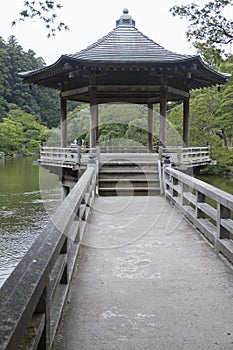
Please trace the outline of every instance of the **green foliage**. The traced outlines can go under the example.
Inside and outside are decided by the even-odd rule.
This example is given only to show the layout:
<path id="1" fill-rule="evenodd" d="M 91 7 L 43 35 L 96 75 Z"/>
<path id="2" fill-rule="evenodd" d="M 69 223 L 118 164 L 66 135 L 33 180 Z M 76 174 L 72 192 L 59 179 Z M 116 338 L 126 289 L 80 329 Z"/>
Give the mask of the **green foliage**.
<path id="1" fill-rule="evenodd" d="M 205 145 L 208 140 L 211 145 L 211 155 L 212 159 L 217 160 L 217 166 L 208 168 L 204 171 L 213 172 L 216 174 L 228 171 L 232 171 L 233 163 L 233 155 L 232 151 L 233 137 L 233 78 L 231 78 L 226 85 L 222 86 L 220 92 L 216 87 L 194 91 L 190 100 L 190 145 L 195 146 Z M 171 123 L 173 123 L 178 132 L 182 135 L 182 105 L 179 105 L 169 110 L 169 119 Z M 221 63 L 220 69 L 233 74 L 233 58 L 232 56 Z"/>
<path id="2" fill-rule="evenodd" d="M 46 141 L 46 146 L 49 147 L 60 147 L 61 141 L 61 133 L 59 129 L 57 128 L 52 128 L 54 129 L 50 129 L 48 135 L 46 135 L 47 137 L 45 141 Z"/>
<path id="3" fill-rule="evenodd" d="M 220 143 L 215 141 L 215 142 L 211 143 L 211 158 L 217 161 L 217 163 L 218 164 L 209 166 L 201 170 L 201 174 L 216 175 L 226 174 L 233 171 L 233 155 L 232 148 L 223 148 L 221 144 Z"/>
<path id="4" fill-rule="evenodd" d="M 7 153 L 16 151 L 20 149 L 22 145 L 23 139 L 23 130 L 21 125 L 8 118 L 3 118 L 3 120 L 0 124 L 0 147 L 1 151 Z"/>
<path id="5" fill-rule="evenodd" d="M 62 30 L 69 30 L 68 26 L 63 22 L 59 21 L 57 13 L 62 7 L 60 3 L 55 0 L 25 0 L 24 3 L 24 7 L 19 14 L 19 17 L 12 22 L 12 25 L 16 25 L 17 22 L 28 20 L 28 19 L 33 20 L 41 21 L 44 25 L 48 33 L 47 37 L 55 36 L 56 33 Z"/>
<path id="6" fill-rule="evenodd" d="M 108 105 L 99 105 L 99 143 L 103 145 L 127 145 L 134 144 L 147 145 L 148 134 L 147 133 L 147 107 L 143 106 L 128 104 L 108 104 Z M 68 119 L 67 140 L 68 144 L 73 142 L 74 139 L 84 140 L 86 144 L 89 144 L 89 131 L 90 115 L 89 106 L 85 104 L 81 104 L 75 108 L 72 112 L 68 113 Z M 60 142 L 60 132 L 58 129 L 54 129 L 51 134 L 49 139 L 46 145 L 53 146 L 59 146 Z M 158 121 L 158 115 L 154 119 L 154 129 L 157 131 L 154 134 L 154 144 L 158 139 L 158 132 L 159 128 L 155 125 Z"/>
<path id="7" fill-rule="evenodd" d="M 212 0 L 201 6 L 193 2 L 187 5 L 175 5 L 170 10 L 172 14 L 188 20 L 190 24 L 187 29 L 186 34 L 188 40 L 192 42 L 195 47 L 201 52 L 210 63 L 218 61 L 222 52 L 227 53 L 227 49 L 233 41 L 233 21 L 225 15 L 232 4 L 232 0 Z"/>
<path id="8" fill-rule="evenodd" d="M 7 115 L 0 123 L 0 150 L 6 153 L 13 153 L 20 152 L 24 154 L 29 154 L 33 153 L 38 152 L 40 143 L 40 141 L 46 141 L 48 136 L 48 129 L 42 125 L 38 123 L 32 115 L 26 113 L 21 110 L 15 105 L 11 104 L 10 109 Z"/>
<path id="9" fill-rule="evenodd" d="M 49 127 L 57 126 L 59 122 L 59 92 L 33 86 L 31 90 L 29 86 L 22 83 L 18 73 L 22 71 L 27 71 L 43 67 L 45 64 L 41 57 L 36 57 L 34 52 L 31 50 L 24 52 L 22 48 L 18 43 L 15 37 L 11 36 L 6 43 L 1 37 L 0 40 L 0 72 L 1 70 L 0 79 L 0 120 L 5 117 L 6 117 L 9 110 L 9 104 L 12 103 L 17 105 L 21 109 L 27 113 L 35 115 L 37 120 Z"/>

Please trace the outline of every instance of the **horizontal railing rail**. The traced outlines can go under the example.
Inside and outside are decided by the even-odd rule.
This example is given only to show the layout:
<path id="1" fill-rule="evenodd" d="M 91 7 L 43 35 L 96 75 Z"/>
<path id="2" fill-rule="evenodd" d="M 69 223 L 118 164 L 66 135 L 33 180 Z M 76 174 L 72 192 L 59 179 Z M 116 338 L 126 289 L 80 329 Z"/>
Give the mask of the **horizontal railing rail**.
<path id="1" fill-rule="evenodd" d="M 87 219 L 90 211 L 90 205 L 95 195 L 96 179 L 96 168 L 89 166 L 73 189 L 60 205 L 48 224 L 26 254 L 6 281 L 0 290 L 0 298 L 1 302 L 0 311 L 0 350 L 26 349 L 49 349 L 52 345 L 54 338 L 66 299 L 70 283 Z"/>
<path id="2" fill-rule="evenodd" d="M 185 174 L 170 167 L 164 168 L 164 174 L 165 194 L 201 232 L 212 244 L 216 250 L 222 254 L 233 264 L 233 222 L 232 218 L 233 206 L 233 195 L 230 194 L 215 187 Z"/>
<path id="3" fill-rule="evenodd" d="M 125 145 L 119 146 L 110 146 L 106 145 L 106 146 L 101 145 L 100 148 L 100 152 L 103 153 L 127 153 L 125 152 L 132 153 L 150 153 L 150 151 L 144 146 L 123 146 Z"/>

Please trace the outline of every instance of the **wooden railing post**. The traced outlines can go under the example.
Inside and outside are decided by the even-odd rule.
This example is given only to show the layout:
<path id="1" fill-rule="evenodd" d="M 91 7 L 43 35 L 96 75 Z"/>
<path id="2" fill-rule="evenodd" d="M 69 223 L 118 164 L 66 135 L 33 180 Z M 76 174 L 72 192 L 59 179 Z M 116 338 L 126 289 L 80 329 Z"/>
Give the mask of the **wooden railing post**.
<path id="1" fill-rule="evenodd" d="M 221 224 L 222 219 L 230 219 L 231 217 L 231 211 L 227 208 L 219 203 L 217 203 L 217 238 L 220 239 L 230 238 L 230 232 L 224 227 Z"/>
<path id="2" fill-rule="evenodd" d="M 61 277 L 60 283 L 63 284 L 68 284 L 69 279 L 68 272 L 68 268 L 67 263 L 66 261 L 66 265 L 65 265 L 63 273 Z M 68 237 L 66 237 L 66 238 L 63 245 L 61 250 L 60 253 L 61 254 L 66 254 L 67 256 L 68 250 Z"/>
<path id="3" fill-rule="evenodd" d="M 190 186 L 189 186 L 183 182 L 181 184 L 181 205 L 184 206 L 189 205 L 189 201 L 184 197 L 184 193 L 190 192 Z"/>
<path id="4" fill-rule="evenodd" d="M 196 218 L 198 219 L 205 218 L 205 213 L 199 208 L 198 207 L 198 203 L 205 203 L 206 201 L 206 197 L 201 191 L 200 193 L 197 189 L 196 194 Z"/>
<path id="5" fill-rule="evenodd" d="M 176 177 L 172 176 L 172 197 L 177 197 L 178 195 L 178 190 L 177 192 L 176 187 L 179 183 L 178 179 Z"/>
<path id="6" fill-rule="evenodd" d="M 80 164 L 81 162 L 81 145 L 78 145 L 77 148 L 77 163 Z"/>
<path id="7" fill-rule="evenodd" d="M 182 154 L 182 147 L 180 144 L 178 147 L 178 151 L 177 156 L 178 164 L 181 164 L 183 159 Z"/>
<path id="8" fill-rule="evenodd" d="M 48 289 L 49 288 L 45 287 L 37 305 L 35 310 L 34 315 L 41 314 L 39 315 L 43 314 L 44 316 L 44 324 L 37 350 L 48 350 L 50 346 L 50 314 L 49 309 L 50 311 L 50 305 Z"/>

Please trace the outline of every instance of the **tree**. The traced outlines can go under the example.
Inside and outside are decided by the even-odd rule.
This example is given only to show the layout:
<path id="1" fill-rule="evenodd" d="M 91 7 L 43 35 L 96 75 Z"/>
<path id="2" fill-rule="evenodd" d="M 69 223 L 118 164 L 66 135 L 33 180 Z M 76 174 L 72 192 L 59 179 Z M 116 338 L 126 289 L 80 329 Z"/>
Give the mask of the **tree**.
<path id="1" fill-rule="evenodd" d="M 228 8 L 233 4 L 233 0 L 211 0 L 202 7 L 193 2 L 188 5 L 175 5 L 170 10 L 173 15 L 182 18 L 188 19 L 190 24 L 186 32 L 187 38 L 210 63 L 215 62 L 219 59 L 222 53 L 228 54 L 228 49 L 233 42 L 233 21 L 229 18 L 227 18 L 225 14 Z"/>
<path id="2" fill-rule="evenodd" d="M 193 91 L 190 100 L 190 144 L 193 146 L 198 146 L 205 145 L 207 141 L 210 141 L 211 149 L 211 158 L 217 160 L 217 166 L 208 168 L 208 172 L 213 173 L 228 171 L 233 171 L 233 153 L 232 153 L 233 137 L 233 76 L 220 90 L 215 87 Z M 170 109 L 168 115 L 169 120 L 176 128 L 179 134 L 182 135 L 182 105 L 180 104 Z M 232 72 L 233 68 L 233 56 L 231 56 L 223 61 L 218 67 L 219 70 L 227 72 Z"/>
<path id="3" fill-rule="evenodd" d="M 4 118 L 2 122 L 0 124 L 0 150 L 6 153 L 11 152 L 9 153 L 16 151 L 20 149 L 23 141 L 23 130 L 21 125 L 15 122 L 9 118 Z"/>
<path id="4" fill-rule="evenodd" d="M 0 72 L 1 70 L 0 79 L 0 121 L 5 117 L 6 117 L 9 110 L 9 104 L 14 103 L 21 109 L 30 114 L 35 115 L 36 119 L 44 125 L 51 127 L 57 126 L 60 118 L 59 114 L 59 92 L 54 90 L 39 87 L 34 85 L 30 87 L 28 84 L 22 84 L 22 81 L 18 73 L 22 71 L 27 71 L 42 68 L 45 64 L 44 60 L 40 57 L 36 57 L 35 51 L 29 49 L 26 53 L 13 35 L 11 36 L 6 43 L 0 36 Z"/>
<path id="5" fill-rule="evenodd" d="M 44 126 L 38 123 L 33 115 L 26 113 L 13 104 L 9 104 L 9 111 L 6 118 L 3 118 L 2 122 L 0 122 L 0 150 L 9 153 L 15 152 L 30 153 L 38 152 L 40 143 L 40 141 L 45 142 L 49 136 L 49 130 Z"/>
<path id="6" fill-rule="evenodd" d="M 55 36 L 57 31 L 65 30 L 69 29 L 67 25 L 63 22 L 59 22 L 57 13 L 63 6 L 55 0 L 25 0 L 24 3 L 24 7 L 19 14 L 19 17 L 12 22 L 12 25 L 16 25 L 16 23 L 20 21 L 24 21 L 28 19 L 39 20 L 43 22 L 46 29 L 48 33 L 47 35 L 48 37 Z"/>

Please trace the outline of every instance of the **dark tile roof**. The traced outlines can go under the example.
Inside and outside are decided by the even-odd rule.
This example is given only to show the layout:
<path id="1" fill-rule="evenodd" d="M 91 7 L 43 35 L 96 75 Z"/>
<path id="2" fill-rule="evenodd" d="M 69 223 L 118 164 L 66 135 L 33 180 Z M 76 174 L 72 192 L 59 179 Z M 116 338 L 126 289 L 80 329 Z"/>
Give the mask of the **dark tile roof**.
<path id="1" fill-rule="evenodd" d="M 85 49 L 72 55 L 67 55 L 70 57 L 79 60 L 83 60 L 99 62 L 103 61 L 104 62 L 150 62 L 154 63 L 158 62 L 163 63 L 168 62 L 168 63 L 187 60 L 195 56 L 177 54 L 168 50 L 167 50 L 140 32 L 134 25 L 134 20 L 132 24 L 118 24 L 116 28 L 95 43 L 89 46 Z"/>

